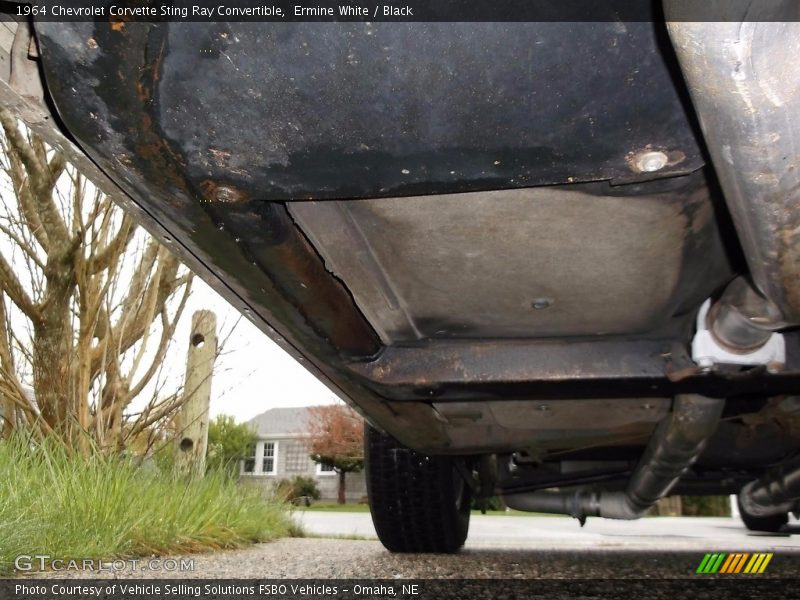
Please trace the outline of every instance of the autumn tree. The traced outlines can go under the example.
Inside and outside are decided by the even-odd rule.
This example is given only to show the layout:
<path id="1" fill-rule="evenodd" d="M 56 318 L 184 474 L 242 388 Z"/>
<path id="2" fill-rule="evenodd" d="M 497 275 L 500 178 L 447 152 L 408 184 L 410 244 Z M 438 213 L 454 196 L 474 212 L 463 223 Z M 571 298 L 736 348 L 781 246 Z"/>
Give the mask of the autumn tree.
<path id="1" fill-rule="evenodd" d="M 124 213 L 35 135 L 20 127 L 12 115 L 0 107 L 0 197 L 0 386 L 3 409 L 6 433 L 16 426 L 27 426 L 38 435 L 56 435 L 72 447 L 86 447 L 87 440 L 106 450 L 121 449 L 128 440 L 172 415 L 182 400 L 179 392 L 163 395 L 159 374 L 191 289 L 192 275 L 177 258 L 136 226 L 132 217 Z M 131 405 L 145 390 L 153 397 L 131 414 Z"/>
<path id="2" fill-rule="evenodd" d="M 339 504 L 345 504 L 346 473 L 362 470 L 364 461 L 363 448 L 363 420 L 353 409 L 342 404 L 309 407 L 308 411 L 307 432 L 308 445 L 311 458 L 316 462 L 333 468 L 338 476 L 338 484 L 337 495 Z"/>

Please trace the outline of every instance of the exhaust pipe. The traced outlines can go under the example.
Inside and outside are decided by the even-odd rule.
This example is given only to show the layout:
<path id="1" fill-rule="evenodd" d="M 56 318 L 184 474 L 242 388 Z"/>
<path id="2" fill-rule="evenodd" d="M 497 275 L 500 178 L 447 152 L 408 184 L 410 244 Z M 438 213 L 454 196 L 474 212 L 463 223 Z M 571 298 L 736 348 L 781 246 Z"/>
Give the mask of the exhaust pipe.
<path id="1" fill-rule="evenodd" d="M 775 305 L 758 293 L 745 277 L 739 277 L 729 284 L 722 296 L 713 306 L 708 315 L 708 324 L 713 335 L 719 343 L 733 352 L 746 353 L 755 351 L 767 344 L 775 332 L 790 325 L 781 319 L 780 313 Z"/>
<path id="2" fill-rule="evenodd" d="M 800 323 L 800 220 L 800 169 L 796 160 L 800 152 L 800 96 L 797 83 L 800 79 L 800 21 L 800 5 L 794 0 L 663 0 L 668 31 L 696 110 L 705 140 L 758 293 L 771 303 L 767 311 L 758 307 L 758 318 L 769 317 L 792 324 Z M 744 339 L 745 343 L 758 342 L 757 328 L 744 329 L 744 333 L 757 339 Z M 750 307 L 736 307 L 746 318 Z M 774 309 L 778 315 L 765 314 Z"/>
<path id="3" fill-rule="evenodd" d="M 748 484 L 740 491 L 739 498 L 743 511 L 752 516 L 761 517 L 790 512 L 795 510 L 800 500 L 800 455 L 780 465 L 759 479 Z"/>
<path id="4" fill-rule="evenodd" d="M 631 520 L 640 518 L 660 499 L 667 495 L 683 474 L 696 460 L 703 450 L 708 439 L 715 431 L 724 406 L 724 400 L 708 398 L 697 395 L 680 395 L 676 397 L 672 413 L 658 427 L 640 460 L 624 491 L 602 491 L 582 489 L 575 491 L 543 491 L 503 495 L 507 506 L 515 510 L 572 515 L 583 523 L 588 516 L 598 516 L 607 518 Z"/>

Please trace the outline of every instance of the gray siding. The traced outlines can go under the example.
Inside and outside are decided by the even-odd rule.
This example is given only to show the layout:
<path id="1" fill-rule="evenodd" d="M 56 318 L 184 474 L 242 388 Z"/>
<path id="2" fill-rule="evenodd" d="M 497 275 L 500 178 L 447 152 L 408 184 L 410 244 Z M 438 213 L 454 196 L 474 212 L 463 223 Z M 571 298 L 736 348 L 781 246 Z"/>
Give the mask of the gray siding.
<path id="1" fill-rule="evenodd" d="M 259 473 L 253 474 L 243 473 L 242 477 L 250 481 L 257 481 L 269 489 L 279 480 L 300 475 L 314 478 L 321 493 L 321 500 L 326 501 L 337 500 L 338 477 L 335 472 L 331 473 L 319 474 L 317 468 L 317 464 L 309 458 L 308 450 L 301 436 L 296 437 L 266 438 L 259 440 L 257 447 L 257 457 L 261 457 L 263 453 L 263 443 L 272 442 L 277 444 L 277 460 L 275 474 L 267 474 Z M 363 472 L 346 474 L 346 502 L 360 502 L 366 495 L 366 486 Z M 257 460 L 257 467 L 262 462 Z"/>

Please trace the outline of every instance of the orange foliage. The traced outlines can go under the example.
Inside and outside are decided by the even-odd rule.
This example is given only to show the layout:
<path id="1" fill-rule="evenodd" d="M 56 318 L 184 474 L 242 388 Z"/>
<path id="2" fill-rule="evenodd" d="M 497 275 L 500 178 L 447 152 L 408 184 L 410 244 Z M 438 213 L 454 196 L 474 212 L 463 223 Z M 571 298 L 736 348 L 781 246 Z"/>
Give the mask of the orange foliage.
<path id="1" fill-rule="evenodd" d="M 309 415 L 307 432 L 309 436 L 309 451 L 315 461 L 332 466 L 338 471 L 345 472 L 359 470 L 363 464 L 363 420 L 355 411 L 346 405 L 339 404 L 312 407 L 308 409 Z"/>

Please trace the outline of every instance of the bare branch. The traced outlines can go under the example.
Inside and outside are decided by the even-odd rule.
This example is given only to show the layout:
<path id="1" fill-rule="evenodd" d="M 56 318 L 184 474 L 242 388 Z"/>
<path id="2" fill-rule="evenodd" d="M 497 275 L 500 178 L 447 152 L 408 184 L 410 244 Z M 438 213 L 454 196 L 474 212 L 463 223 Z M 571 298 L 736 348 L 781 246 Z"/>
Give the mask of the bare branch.
<path id="1" fill-rule="evenodd" d="M 47 174 L 44 166 L 37 156 L 35 150 L 19 131 L 16 120 L 7 109 L 0 107 L 0 123 L 4 129 L 5 135 L 15 154 L 23 163 L 30 176 L 42 180 L 47 179 Z"/>
<path id="2" fill-rule="evenodd" d="M 0 189 L 4 197 L 0 201 L 0 232 L 10 249 L 0 256 L 0 323 L 6 326 L 0 333 L 0 394 L 14 405 L 8 409 L 37 436 L 52 434 L 81 450 L 89 433 L 104 450 L 116 449 L 139 433 L 146 433 L 148 439 L 178 410 L 188 395 L 182 393 L 166 393 L 167 378 L 162 379 L 171 343 L 191 291 L 192 276 L 170 252 L 138 230 L 132 217 L 119 210 L 109 199 L 32 132 L 17 123 L 4 109 L 0 109 Z M 127 408 L 148 390 L 153 397 L 131 427 Z M 36 389 L 36 403 L 31 403 L 21 383 L 31 379 Z"/>
<path id="3" fill-rule="evenodd" d="M 33 261 L 35 265 L 41 269 L 44 269 L 44 264 L 35 250 L 28 241 L 24 239 L 14 231 L 8 227 L 0 223 L 0 231 L 8 237 L 19 249 L 23 251 L 27 258 Z"/>
<path id="4" fill-rule="evenodd" d="M 95 274 L 110 267 L 111 262 L 123 252 L 133 238 L 136 230 L 135 224 L 132 217 L 126 214 L 123 218 L 123 221 L 117 234 L 104 248 L 100 249 L 98 254 L 91 259 L 91 272 Z"/>
<path id="5" fill-rule="evenodd" d="M 39 217 L 34 199 L 29 186 L 27 177 L 20 161 L 7 146 L 3 144 L 4 154 L 9 157 L 9 164 L 5 170 L 11 181 L 20 212 L 31 232 L 41 247 L 46 251 L 50 248 L 49 239 Z"/>
<path id="6" fill-rule="evenodd" d="M 162 334 L 157 351 L 147 370 L 137 383 L 131 389 L 126 400 L 126 406 L 134 398 L 140 394 L 161 366 L 166 355 L 170 342 L 174 337 L 175 331 L 178 323 L 184 311 L 186 304 L 191 293 L 191 279 L 185 287 L 179 304 L 175 311 L 173 319 L 170 321 L 166 308 L 162 308 L 161 314 L 162 322 Z"/>
<path id="7" fill-rule="evenodd" d="M 12 160 L 18 159 L 25 167 L 28 177 L 28 184 L 31 189 L 31 195 L 35 203 L 41 225 L 44 227 L 50 242 L 57 240 L 62 243 L 67 243 L 70 238 L 63 219 L 53 201 L 52 194 L 57 178 L 64 169 L 63 157 L 54 160 L 51 171 L 50 165 L 45 165 L 41 163 L 30 143 L 21 134 L 14 119 L 6 109 L 0 107 L 0 120 L 10 147 L 13 151 L 10 156 Z"/>
<path id="8" fill-rule="evenodd" d="M 15 305 L 30 319 L 35 323 L 41 323 L 42 316 L 39 308 L 28 295 L 23 286 L 15 274 L 13 269 L 1 252 L 0 254 L 0 287 L 8 296 Z"/>

